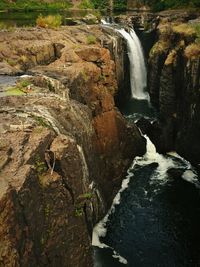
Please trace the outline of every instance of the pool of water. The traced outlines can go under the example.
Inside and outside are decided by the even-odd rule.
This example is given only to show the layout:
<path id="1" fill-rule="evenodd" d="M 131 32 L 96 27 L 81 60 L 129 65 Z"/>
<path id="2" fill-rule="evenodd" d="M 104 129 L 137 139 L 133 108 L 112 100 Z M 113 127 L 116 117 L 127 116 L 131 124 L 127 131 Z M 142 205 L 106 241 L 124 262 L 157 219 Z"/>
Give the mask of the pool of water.
<path id="1" fill-rule="evenodd" d="M 19 79 L 19 77 L 17 76 L 12 76 L 0 75 L 0 97 L 6 96 L 6 94 L 5 89 L 13 86 L 16 84 L 17 79 Z"/>

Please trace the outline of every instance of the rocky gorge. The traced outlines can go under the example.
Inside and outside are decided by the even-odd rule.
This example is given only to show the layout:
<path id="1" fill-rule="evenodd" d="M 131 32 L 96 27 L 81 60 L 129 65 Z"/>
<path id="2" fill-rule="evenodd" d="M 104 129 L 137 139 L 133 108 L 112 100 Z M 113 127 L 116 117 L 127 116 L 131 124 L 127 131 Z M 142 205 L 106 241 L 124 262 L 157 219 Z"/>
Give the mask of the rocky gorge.
<path id="1" fill-rule="evenodd" d="M 50 29 L 34 28 L 26 29 L 18 28 L 13 31 L 0 31 L 0 99 L 1 103 L 0 112 L 0 193 L 0 266 L 93 266 L 93 254 L 91 246 L 91 236 L 93 227 L 106 213 L 120 187 L 122 179 L 135 156 L 141 156 L 145 153 L 146 141 L 134 123 L 127 121 L 116 106 L 130 97 L 129 67 L 125 40 L 120 35 L 107 28 L 103 28 L 99 25 L 83 25 Z M 199 163 L 200 103 L 200 48 L 196 41 L 198 35 L 188 27 L 188 21 L 194 19 L 190 14 L 156 14 L 116 17 L 116 21 L 136 28 L 142 41 L 146 30 L 144 47 L 148 60 L 148 89 L 152 103 L 159 112 L 159 118 L 152 123 L 142 119 L 137 123 L 142 131 L 149 136 L 159 152 L 165 153 L 174 150 L 189 160 L 198 168 Z M 16 81 L 11 84 L 2 81 L 10 75 Z"/>

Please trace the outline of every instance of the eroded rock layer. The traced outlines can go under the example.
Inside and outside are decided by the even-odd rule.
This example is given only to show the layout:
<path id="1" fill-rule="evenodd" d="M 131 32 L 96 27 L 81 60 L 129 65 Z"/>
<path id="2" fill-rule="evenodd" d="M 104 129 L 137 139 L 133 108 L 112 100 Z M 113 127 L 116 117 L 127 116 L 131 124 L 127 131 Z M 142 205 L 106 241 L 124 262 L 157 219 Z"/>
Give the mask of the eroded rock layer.
<path id="1" fill-rule="evenodd" d="M 12 32 L 1 32 L 0 41 L 0 73 L 12 75 L 27 72 L 33 76 L 20 79 L 14 86 L 7 88 L 1 84 L 0 131 L 0 226 L 0 265 L 5 266 L 92 266 L 92 256 L 90 236 L 94 225 L 105 213 L 112 201 L 114 195 L 120 187 L 122 177 L 134 156 L 141 155 L 145 152 L 145 142 L 136 127 L 127 123 L 115 106 L 114 96 L 117 91 L 117 78 L 115 64 L 111 58 L 109 50 L 102 46 L 112 46 L 112 39 L 97 26 L 87 27 L 64 27 L 58 31 L 41 29 L 19 30 Z"/>
<path id="2" fill-rule="evenodd" d="M 160 23 L 159 28 L 159 37 L 158 41 L 153 47 L 150 53 L 149 62 L 149 89 L 152 102 L 159 109 L 161 117 L 160 120 L 160 126 L 156 124 L 157 130 L 157 136 L 154 140 L 159 151 L 164 152 L 175 149 L 182 155 L 196 165 L 200 164 L 200 159 L 199 155 L 200 151 L 199 139 L 200 131 L 200 59 L 200 46 L 197 33 L 195 29 L 196 22 L 192 20 L 191 24 L 173 21 L 172 22 L 165 20 Z"/>

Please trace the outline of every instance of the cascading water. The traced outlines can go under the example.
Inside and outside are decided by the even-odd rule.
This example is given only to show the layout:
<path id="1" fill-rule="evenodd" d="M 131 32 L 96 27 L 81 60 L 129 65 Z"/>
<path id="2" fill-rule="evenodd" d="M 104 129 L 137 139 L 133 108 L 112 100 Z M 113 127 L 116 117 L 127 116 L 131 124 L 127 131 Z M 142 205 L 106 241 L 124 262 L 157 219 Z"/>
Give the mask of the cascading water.
<path id="1" fill-rule="evenodd" d="M 148 93 L 144 91 L 147 85 L 146 80 L 147 82 L 147 76 L 144 57 L 143 54 L 142 47 L 140 43 L 140 41 L 135 32 L 132 28 L 129 33 L 123 29 L 119 29 L 118 32 L 126 39 L 127 43 L 128 51 L 128 55 L 130 63 L 130 79 L 131 87 L 132 97 L 136 99 L 143 100 L 141 99 L 148 100 L 149 98 Z"/>
<path id="2" fill-rule="evenodd" d="M 101 22 L 105 27 L 110 27 L 114 29 L 121 34 L 126 41 L 127 41 L 128 55 L 130 63 L 130 76 L 131 90 L 132 98 L 140 100 L 148 100 L 149 102 L 149 96 L 147 92 L 145 92 L 145 89 L 147 85 L 147 75 L 143 51 L 140 41 L 138 37 L 133 29 L 130 29 L 130 32 L 128 32 L 124 29 L 117 29 L 116 25 L 114 24 L 110 24 L 106 19 L 102 19 Z"/>

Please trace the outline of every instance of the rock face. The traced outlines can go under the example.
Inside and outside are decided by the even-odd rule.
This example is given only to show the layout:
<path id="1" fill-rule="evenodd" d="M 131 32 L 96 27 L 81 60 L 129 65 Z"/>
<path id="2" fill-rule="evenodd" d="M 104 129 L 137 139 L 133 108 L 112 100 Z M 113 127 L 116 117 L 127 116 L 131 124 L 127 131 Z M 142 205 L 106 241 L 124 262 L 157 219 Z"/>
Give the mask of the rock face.
<path id="1" fill-rule="evenodd" d="M 195 38 L 195 33 L 188 24 L 175 24 L 168 22 L 160 25 L 160 32 L 159 39 L 150 52 L 148 77 L 149 83 L 149 90 L 153 104 L 156 105 L 160 112 L 160 135 L 158 135 L 158 141 L 157 146 L 160 152 L 164 152 L 175 149 L 182 155 L 196 165 L 200 163 L 199 155 L 200 151 L 199 137 L 200 133 L 200 114 L 199 110 L 200 104 L 200 45 L 194 42 Z"/>
<path id="2" fill-rule="evenodd" d="M 90 28 L 80 27 L 64 27 L 58 31 L 37 29 L 23 30 L 19 29 L 15 32 L 1 32 L 0 42 L 1 48 L 0 57 L 2 74 L 15 74 L 27 71 L 34 76 L 25 78 L 17 82 L 16 86 L 3 91 L 1 99 L 0 118 L 0 219 L 0 265 L 5 266 L 92 266 L 92 254 L 90 238 L 93 226 L 105 213 L 112 201 L 113 197 L 120 187 L 121 180 L 134 156 L 141 155 L 145 152 L 145 142 L 136 127 L 127 123 L 115 106 L 114 97 L 117 90 L 117 82 L 114 62 L 111 58 L 109 51 L 100 44 L 113 42 L 97 25 Z"/>

